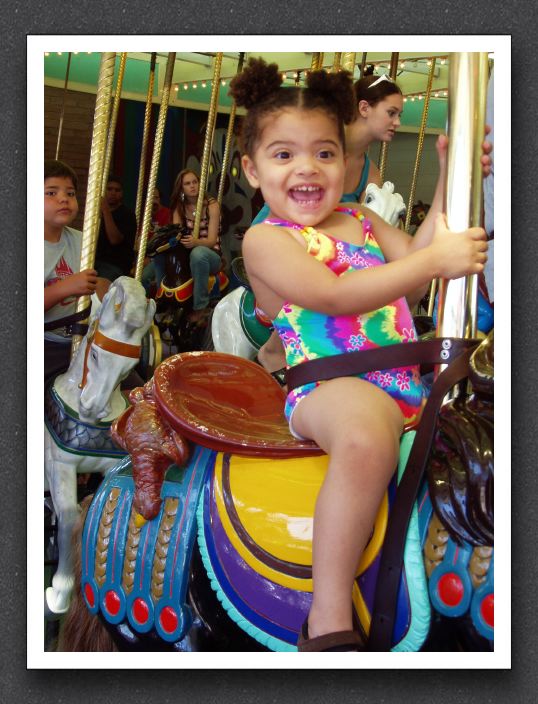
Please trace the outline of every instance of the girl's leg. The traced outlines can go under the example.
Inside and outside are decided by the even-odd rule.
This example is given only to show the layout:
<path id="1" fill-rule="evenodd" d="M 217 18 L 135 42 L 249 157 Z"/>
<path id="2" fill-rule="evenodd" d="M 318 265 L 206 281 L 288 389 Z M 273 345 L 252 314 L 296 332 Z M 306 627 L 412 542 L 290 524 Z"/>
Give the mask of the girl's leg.
<path id="1" fill-rule="evenodd" d="M 197 311 L 207 307 L 209 302 L 208 281 L 210 274 L 215 274 L 219 271 L 221 264 L 221 257 L 213 250 L 203 246 L 197 246 L 192 249 L 190 256 L 190 262 L 191 272 L 194 280 L 193 301 L 193 310 Z"/>
<path id="2" fill-rule="evenodd" d="M 397 465 L 399 453 L 399 440 L 403 426 L 403 416 L 395 401 L 383 391 L 369 382 L 354 378 L 341 378 L 329 381 L 319 386 L 298 404 L 292 419 L 294 430 L 305 437 L 314 439 L 330 458 L 327 474 L 317 499 L 314 517 L 313 552 L 313 575 L 314 595 L 308 623 L 310 638 L 327 633 L 352 629 L 352 587 L 360 557 L 369 538 L 380 502 Z"/>

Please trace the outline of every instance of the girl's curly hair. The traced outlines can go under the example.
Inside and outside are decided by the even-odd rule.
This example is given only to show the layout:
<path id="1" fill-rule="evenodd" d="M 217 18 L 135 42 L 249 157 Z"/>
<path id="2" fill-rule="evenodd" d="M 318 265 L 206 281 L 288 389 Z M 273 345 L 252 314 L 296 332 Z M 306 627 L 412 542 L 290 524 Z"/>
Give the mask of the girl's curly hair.
<path id="1" fill-rule="evenodd" d="M 229 93 L 238 106 L 247 108 L 247 115 L 242 126 L 241 143 L 242 151 L 250 156 L 254 153 L 261 130 L 261 121 L 268 115 L 286 108 L 299 108 L 305 110 L 322 110 L 336 121 L 341 142 L 345 148 L 344 124 L 348 124 L 356 118 L 356 102 L 350 73 L 346 71 L 330 74 L 323 71 L 308 72 L 306 88 L 282 86 L 282 76 L 276 63 L 267 64 L 263 59 L 250 58 L 246 68 L 231 81 Z"/>

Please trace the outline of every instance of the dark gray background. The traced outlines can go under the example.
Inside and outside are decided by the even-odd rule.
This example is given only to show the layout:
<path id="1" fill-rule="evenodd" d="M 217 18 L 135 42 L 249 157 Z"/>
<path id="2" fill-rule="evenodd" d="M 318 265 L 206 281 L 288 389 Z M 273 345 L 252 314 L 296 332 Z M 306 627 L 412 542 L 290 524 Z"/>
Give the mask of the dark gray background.
<path id="1" fill-rule="evenodd" d="M 34 11 L 26 3 L 12 2 L 2 10 L 2 121 L 1 142 L 3 255 L 0 260 L 2 291 L 0 299 L 3 363 L 0 370 L 3 393 L 1 555 L 0 567 L 2 635 L 0 642 L 2 702 L 108 702 L 139 701 L 228 703 L 265 702 L 427 702 L 535 702 L 538 689 L 536 639 L 536 503 L 538 495 L 536 476 L 536 413 L 533 395 L 536 378 L 535 336 L 536 260 L 535 213 L 530 196 L 536 180 L 537 85 L 536 24 L 522 14 L 515 17 L 513 4 L 498 1 L 437 3 L 399 2 L 370 3 L 311 0 L 307 3 L 255 2 L 248 0 L 224 3 L 184 0 L 180 3 L 110 2 L 94 0 L 86 5 L 55 3 Z M 513 192 L 504 195 L 512 200 L 513 274 L 512 297 L 513 380 L 512 487 L 512 635 L 512 671 L 443 671 L 443 655 L 439 654 L 439 671 L 251 671 L 26 671 L 26 438 L 33 428 L 26 428 L 26 206 L 26 156 L 26 34 L 86 34 L 512 34 L 512 91 L 503 98 L 512 102 L 512 146 Z M 37 320 L 35 354 L 41 354 L 41 320 Z M 42 482 L 42 466 L 30 467 L 30 475 Z M 30 287 L 30 295 L 41 296 L 40 280 Z M 503 330 L 497 330 L 497 344 L 503 344 Z M 511 429 L 497 426 L 496 431 L 510 433 Z M 510 467 L 498 467 L 499 472 L 510 472 Z M 510 604 L 497 604 L 497 608 L 510 608 Z"/>

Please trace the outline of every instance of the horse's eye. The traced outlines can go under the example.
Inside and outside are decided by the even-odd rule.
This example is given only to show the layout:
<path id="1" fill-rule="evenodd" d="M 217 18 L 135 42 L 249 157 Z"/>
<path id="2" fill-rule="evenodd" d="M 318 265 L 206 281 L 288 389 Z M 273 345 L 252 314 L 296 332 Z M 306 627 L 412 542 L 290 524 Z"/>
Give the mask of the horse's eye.
<path id="1" fill-rule="evenodd" d="M 368 195 L 365 200 L 366 205 L 367 204 L 371 202 L 372 202 L 373 198 L 373 196 L 369 195 Z"/>

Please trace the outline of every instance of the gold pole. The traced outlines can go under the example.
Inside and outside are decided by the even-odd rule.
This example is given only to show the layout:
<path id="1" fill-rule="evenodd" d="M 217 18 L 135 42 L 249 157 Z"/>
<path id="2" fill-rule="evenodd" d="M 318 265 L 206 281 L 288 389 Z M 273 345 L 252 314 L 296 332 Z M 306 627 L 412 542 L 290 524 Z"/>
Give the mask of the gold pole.
<path id="1" fill-rule="evenodd" d="M 351 52 L 342 53 L 341 68 L 350 72 L 353 78 L 355 67 L 355 62 L 356 54 Z"/>
<path id="2" fill-rule="evenodd" d="M 321 70 L 323 66 L 324 56 L 324 52 L 315 52 L 312 56 L 311 71 Z"/>
<path id="3" fill-rule="evenodd" d="M 449 140 L 447 160 L 446 209 L 449 230 L 462 231 L 481 219 L 476 215 L 481 208 L 482 190 L 481 144 L 484 137 L 484 121 L 487 90 L 487 53 L 471 52 L 452 53 L 450 60 L 449 80 L 448 125 Z M 476 297 L 477 275 L 471 275 L 455 280 L 440 280 L 437 337 L 468 337 L 476 335 Z M 435 373 L 440 373 L 445 366 L 440 364 Z"/>
<path id="4" fill-rule="evenodd" d="M 231 156 L 231 145 L 233 137 L 233 130 L 236 113 L 236 104 L 233 100 L 228 125 L 225 147 L 222 164 L 221 175 L 217 199 L 220 208 L 222 204 L 226 177 L 227 172 Z M 237 74 L 241 73 L 243 67 L 245 52 L 241 52 L 239 55 Z"/>
<path id="5" fill-rule="evenodd" d="M 102 53 L 97 89 L 88 177 L 87 193 L 84 216 L 80 267 L 81 271 L 93 267 L 99 227 L 101 191 L 101 184 L 108 127 L 109 112 L 116 54 L 112 52 Z M 90 298 L 86 295 L 78 298 L 76 308 L 77 313 L 83 311 L 89 303 Z M 71 357 L 75 354 L 82 340 L 82 335 L 73 335 L 71 351 Z"/>
<path id="6" fill-rule="evenodd" d="M 139 171 L 139 175 L 136 200 L 135 212 L 137 224 L 139 224 L 141 215 L 145 175 L 145 163 L 150 129 L 153 93 L 154 87 L 155 70 L 156 62 L 156 52 L 152 52 L 151 57 L 150 70 L 144 122 L 143 135 Z"/>
<path id="7" fill-rule="evenodd" d="M 207 184 L 208 173 L 211 156 L 211 149 L 213 134 L 216 118 L 220 85 L 220 74 L 222 62 L 223 52 L 218 52 L 215 57 L 214 70 L 212 82 L 212 88 L 206 130 L 203 154 L 202 159 L 200 181 L 193 233 L 193 238 L 198 240 L 203 205 Z"/>
<path id="8" fill-rule="evenodd" d="M 152 197 L 156 182 L 162 145 L 163 138 L 172 82 L 176 53 L 171 51 L 168 57 L 159 113 L 155 136 L 155 140 L 149 177 L 142 225 L 134 278 L 138 281 L 141 281 L 149 229 L 151 221 L 152 201 Z"/>
<path id="9" fill-rule="evenodd" d="M 432 84 L 434 75 L 436 59 L 434 57 L 431 64 L 424 101 L 423 111 L 419 130 L 415 163 L 414 168 L 406 215 L 405 226 L 405 231 L 409 232 L 412 210 L 416 192 L 416 187 L 419 169 L 423 150 L 425 131 L 427 123 L 428 114 L 431 95 Z"/>
<path id="10" fill-rule="evenodd" d="M 341 66 L 341 61 L 342 53 L 340 52 L 336 52 L 334 53 L 333 64 L 333 69 L 332 67 L 333 72 L 337 72 L 340 70 Z"/>
<path id="11" fill-rule="evenodd" d="M 71 57 L 71 52 L 69 52 L 68 56 L 65 79 L 64 85 L 64 89 L 62 101 L 62 105 L 60 119 L 58 131 L 57 144 L 56 148 L 55 159 L 58 160 L 63 126 L 65 107 L 67 89 L 69 73 L 70 69 Z"/>
<path id="12" fill-rule="evenodd" d="M 122 52 L 120 56 L 120 61 L 118 75 L 110 121 L 106 148 L 102 182 L 101 195 L 104 196 L 106 192 L 107 180 L 109 174 L 112 157 L 117 119 L 120 103 L 122 86 L 126 63 L 127 52 Z"/>
<path id="13" fill-rule="evenodd" d="M 431 318 L 433 316 L 435 296 L 436 294 L 438 279 L 433 279 L 430 285 L 429 297 L 428 304 L 427 315 Z"/>
<path id="14" fill-rule="evenodd" d="M 386 162 L 388 146 L 388 142 L 383 142 L 381 146 L 380 157 L 379 165 L 380 177 L 382 183 L 384 182 Z M 399 52 L 393 52 L 391 56 L 391 63 L 389 73 L 390 79 L 395 80 L 396 79 L 398 62 Z"/>
<path id="15" fill-rule="evenodd" d="M 367 52 L 363 52 L 362 57 L 361 65 L 360 70 L 360 77 L 362 78 L 364 75 L 364 73 L 366 65 Z"/>

